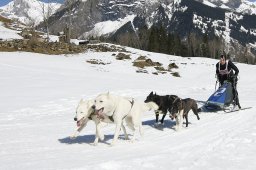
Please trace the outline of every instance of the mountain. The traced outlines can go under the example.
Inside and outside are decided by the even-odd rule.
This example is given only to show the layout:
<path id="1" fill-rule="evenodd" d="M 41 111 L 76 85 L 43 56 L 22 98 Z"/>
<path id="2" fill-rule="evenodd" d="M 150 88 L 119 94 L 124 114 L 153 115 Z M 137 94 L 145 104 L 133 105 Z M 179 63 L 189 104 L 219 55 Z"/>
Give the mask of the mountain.
<path id="1" fill-rule="evenodd" d="M 114 1 L 108 0 L 74 0 L 72 1 L 66 1 L 60 10 L 54 15 L 50 19 L 50 23 L 52 32 L 56 33 L 63 29 L 63 25 L 67 25 L 67 23 L 72 22 L 72 26 L 75 31 L 76 36 L 80 36 L 81 34 L 86 33 L 86 35 L 100 35 L 110 33 L 115 31 L 121 26 L 125 24 L 129 21 L 132 21 L 134 17 L 139 15 L 143 15 L 148 18 L 151 26 L 157 20 L 152 20 L 152 15 L 156 14 L 158 6 L 167 6 L 162 12 L 167 14 L 169 20 L 172 20 L 171 16 L 174 13 L 179 11 L 179 5 L 175 6 L 171 4 L 179 4 L 179 2 L 197 4 L 201 7 L 202 5 L 193 0 L 190 1 L 188 0 L 129 0 L 131 1 L 125 0 Z M 217 15 L 219 11 L 230 10 L 234 13 L 234 8 L 236 12 L 243 11 L 254 11 L 256 8 L 252 8 L 256 3 L 254 3 L 244 0 L 196 0 L 202 3 L 213 8 L 212 10 L 216 9 Z M 204 10 L 209 8 L 204 6 Z M 243 10 L 241 6 L 244 6 Z"/>
<path id="2" fill-rule="evenodd" d="M 248 1 L 210 0 L 199 1 L 193 0 L 121 0 L 117 1 L 107 0 L 77 0 L 75 1 L 66 1 L 62 7 L 54 14 L 49 19 L 49 27 L 51 32 L 55 34 L 61 31 L 66 27 L 70 25 L 72 36 L 83 38 L 103 36 L 107 37 L 113 41 L 125 45 L 131 45 L 128 43 L 122 43 L 128 39 L 131 39 L 130 42 L 140 44 L 139 47 L 143 46 L 139 34 L 141 29 L 149 29 L 153 27 L 163 27 L 167 33 L 173 33 L 178 34 L 182 41 L 186 40 L 192 33 L 198 37 L 194 39 L 202 38 L 206 35 L 211 39 L 218 38 L 222 44 L 218 48 L 235 56 L 248 55 L 252 56 L 255 61 L 256 49 L 256 21 L 256 15 L 240 13 L 232 9 L 239 9 L 240 5 L 250 4 L 254 4 Z M 215 51 L 212 55 L 216 56 Z"/>
<path id="3" fill-rule="evenodd" d="M 50 15 L 54 13 L 61 5 L 62 4 L 56 3 L 46 3 L 36 0 L 13 0 L 8 4 L 2 7 L 0 7 L 0 15 L 7 17 L 11 19 L 16 19 L 23 23 L 27 24 L 28 25 L 36 25 L 39 23 L 43 21 L 44 15 L 46 18 L 48 14 Z"/>
<path id="4" fill-rule="evenodd" d="M 256 14 L 256 2 L 251 2 L 247 0 L 198 0 L 198 1 L 210 6 L 215 7 L 223 8 L 224 9 L 228 9 L 237 12 L 245 14 Z"/>
<path id="5" fill-rule="evenodd" d="M 218 43 L 219 45 L 213 48 L 220 51 L 224 51 L 234 56 L 242 56 L 249 55 L 255 62 L 256 50 L 256 22 L 251 22 L 256 20 L 256 15 L 253 14 L 255 4 L 246 0 L 153 0 L 120 0 L 116 1 L 108 0 L 66 0 L 62 6 L 52 15 L 49 17 L 48 22 L 49 29 L 52 34 L 57 34 L 63 31 L 66 27 L 70 27 L 72 38 L 77 38 L 84 39 L 92 37 L 102 37 L 113 42 L 138 48 L 148 50 L 149 42 L 153 40 L 148 38 L 152 32 L 152 28 L 157 27 L 167 34 L 171 33 L 176 34 L 181 41 L 187 43 L 191 36 L 196 36 L 192 39 L 210 41 L 217 39 L 218 41 L 210 43 L 214 44 Z M 31 6 L 39 3 L 34 0 L 16 0 L 9 4 L 9 11 L 16 11 L 14 13 L 20 13 L 28 17 L 20 17 L 18 19 L 31 17 L 28 22 L 33 20 L 31 16 L 36 16 L 29 13 L 25 7 Z M 172 54 L 187 56 L 199 56 L 193 52 L 185 55 L 174 52 Z M 38 29 L 45 31 L 45 23 L 39 23 Z M 213 52 L 210 57 L 214 57 L 219 53 Z M 199 52 L 201 56 L 209 54 Z M 36 20 L 37 24 L 43 18 Z M 245 59 L 241 62 L 247 62 L 248 59 Z M 160 50 L 154 50 L 152 51 L 160 52 Z M 197 48 L 201 48 L 199 43 Z M 188 51 L 190 47 L 186 46 Z M 203 37 L 207 35 L 207 39 Z M 159 33 L 159 30 L 154 31 Z M 190 42 L 192 45 L 194 42 Z M 212 47 L 206 47 L 209 49 Z"/>

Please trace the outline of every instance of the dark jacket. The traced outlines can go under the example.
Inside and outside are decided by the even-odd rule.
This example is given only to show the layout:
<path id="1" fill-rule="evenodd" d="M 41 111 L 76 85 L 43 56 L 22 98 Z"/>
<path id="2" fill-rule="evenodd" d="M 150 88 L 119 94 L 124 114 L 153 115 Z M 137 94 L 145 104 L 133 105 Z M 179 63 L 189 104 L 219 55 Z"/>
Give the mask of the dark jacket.
<path id="1" fill-rule="evenodd" d="M 221 65 L 219 61 L 216 65 L 216 73 L 218 77 L 218 79 L 221 85 L 222 85 L 225 80 L 229 80 L 230 77 L 234 75 L 236 75 L 237 76 L 239 72 L 238 68 L 229 60 L 228 62 L 226 61 L 227 62 L 223 65 Z M 222 75 L 219 73 L 219 69 L 221 70 L 225 70 L 226 68 L 227 67 L 228 72 L 229 70 L 229 74 L 226 74 Z M 228 64 L 228 65 L 225 64 L 229 63 Z"/>

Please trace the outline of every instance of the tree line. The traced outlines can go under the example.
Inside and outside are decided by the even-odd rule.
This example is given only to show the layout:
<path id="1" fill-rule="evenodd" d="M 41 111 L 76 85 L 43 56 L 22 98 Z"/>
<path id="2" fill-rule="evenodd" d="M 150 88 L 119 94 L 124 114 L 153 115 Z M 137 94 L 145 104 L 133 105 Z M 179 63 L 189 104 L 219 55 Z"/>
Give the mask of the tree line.
<path id="1" fill-rule="evenodd" d="M 232 59 L 239 62 L 247 63 L 251 64 L 255 64 L 255 58 L 247 54 L 247 47 L 239 47 L 238 51 L 238 44 L 231 44 L 237 49 L 226 49 L 227 47 L 223 39 L 215 36 L 210 36 L 207 34 L 199 35 L 193 32 L 188 34 L 184 37 L 180 37 L 178 34 L 174 33 L 167 32 L 163 26 L 157 27 L 158 26 L 153 26 L 149 29 L 145 26 L 138 29 L 136 33 L 128 32 L 120 35 L 116 38 L 111 40 L 112 42 L 148 51 L 180 56 L 185 57 L 200 57 L 215 58 L 219 58 L 220 54 L 225 54 Z"/>
<path id="2" fill-rule="evenodd" d="M 174 33 L 168 33 L 164 27 L 162 26 L 159 27 L 153 26 L 149 29 L 145 26 L 137 30 L 137 34 L 127 32 L 118 37 L 115 41 L 122 45 L 126 45 L 148 51 L 168 54 L 186 57 L 205 57 L 214 58 L 220 54 L 223 50 L 223 44 L 221 40 L 217 37 L 215 37 L 210 40 L 208 39 L 208 35 L 199 36 L 195 33 L 189 33 L 185 38 L 181 38 L 178 34 Z"/>

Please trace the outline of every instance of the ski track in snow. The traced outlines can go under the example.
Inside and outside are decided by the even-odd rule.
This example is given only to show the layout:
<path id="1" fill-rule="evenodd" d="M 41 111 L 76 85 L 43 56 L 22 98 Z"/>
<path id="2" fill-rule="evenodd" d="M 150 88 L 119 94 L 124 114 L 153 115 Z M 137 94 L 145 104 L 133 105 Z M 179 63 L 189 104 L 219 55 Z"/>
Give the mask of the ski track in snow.
<path id="1" fill-rule="evenodd" d="M 110 76 L 94 82 L 92 87 L 79 82 L 77 74 L 84 69 L 84 60 L 79 57 L 71 58 L 55 58 L 61 66 L 52 67 L 47 64 L 53 63 L 50 58 L 44 58 L 38 62 L 29 63 L 32 57 L 23 57 L 31 53 L 22 53 L 24 63 L 17 63 L 0 56 L 0 72 L 5 81 L 0 87 L 8 86 L 17 87 L 9 78 L 17 74 L 16 80 L 23 73 L 27 82 L 18 85 L 26 86 L 36 80 L 41 84 L 43 79 L 55 81 L 56 78 L 59 82 L 43 85 L 43 89 L 62 88 L 63 94 L 54 93 L 55 97 L 47 98 L 47 94 L 41 91 L 42 99 L 31 103 L 24 101 L 20 107 L 10 108 L 18 102 L 13 98 L 14 102 L 6 99 L 7 103 L 0 112 L 0 169 L 98 169 L 157 169 L 164 170 L 170 168 L 184 170 L 212 169 L 216 170 L 229 169 L 254 169 L 256 165 L 255 159 L 256 147 L 256 117 L 255 108 L 232 113 L 201 113 L 199 122 L 193 113 L 189 112 L 189 126 L 177 132 L 172 127 L 176 124 L 166 116 L 164 125 L 161 129 L 153 127 L 155 120 L 154 112 L 144 112 L 143 119 L 144 136 L 132 143 L 125 140 L 122 131 L 116 146 L 110 148 L 110 143 L 113 137 L 115 125 L 111 124 L 103 128 L 105 139 L 96 146 L 90 145 L 94 140 L 95 126 L 91 120 L 75 141 L 68 138 L 75 131 L 75 123 L 73 119 L 76 107 L 81 97 L 88 99 L 96 97 L 99 93 L 110 87 L 111 93 L 123 96 L 130 96 L 143 101 L 152 89 L 159 94 L 177 94 L 182 97 L 192 97 L 203 100 L 213 92 L 214 86 L 208 77 L 208 84 L 204 78 L 198 80 L 203 85 L 189 84 L 191 80 L 189 71 L 185 72 L 187 67 L 193 68 L 195 73 L 199 74 L 202 69 L 211 67 L 208 72 L 214 72 L 214 65 L 212 68 L 212 61 L 205 59 L 210 63 L 200 67 L 180 64 L 180 71 L 187 82 L 183 82 L 178 79 L 173 79 L 164 75 L 144 75 L 144 81 L 134 73 L 131 77 L 127 75 L 118 85 L 110 84 L 116 82 L 112 75 L 119 77 L 117 73 L 113 74 L 113 68 L 107 66 L 102 68 L 109 70 L 109 72 L 100 73 L 95 67 L 85 68 L 90 75 L 85 74 L 81 75 L 82 79 L 97 77 L 102 74 Z M 255 94 L 249 97 L 244 96 L 251 92 L 247 88 L 239 91 L 244 105 L 253 106 Z M 74 90 L 64 86 L 59 86 L 69 78 L 78 89 Z M 8 99 L 17 93 L 11 91 L 9 92 L 2 91 L 3 95 Z M 28 93 L 33 93 L 37 90 L 33 87 L 24 90 Z M 67 90 L 73 90 L 73 94 L 65 96 Z M 248 83 L 241 83 L 241 87 L 247 87 Z M 138 86 L 125 85 L 132 82 Z M 240 64 L 241 72 L 246 68 Z M 21 97 L 28 99 L 25 92 Z M 86 88 L 83 94 L 79 88 Z M 10 57 L 17 58 L 13 52 Z M 97 54 L 87 54 L 91 57 Z M 67 60 L 69 66 L 62 60 Z M 192 61 L 198 63 L 197 58 Z M 51 60 L 48 62 L 41 62 L 45 60 Z M 248 68 L 253 71 L 254 67 Z M 43 77 L 39 79 L 38 74 Z M 76 64 L 82 61 L 83 64 Z M 15 69 L 15 74 L 11 72 Z M 107 81 L 102 84 L 102 80 Z"/>

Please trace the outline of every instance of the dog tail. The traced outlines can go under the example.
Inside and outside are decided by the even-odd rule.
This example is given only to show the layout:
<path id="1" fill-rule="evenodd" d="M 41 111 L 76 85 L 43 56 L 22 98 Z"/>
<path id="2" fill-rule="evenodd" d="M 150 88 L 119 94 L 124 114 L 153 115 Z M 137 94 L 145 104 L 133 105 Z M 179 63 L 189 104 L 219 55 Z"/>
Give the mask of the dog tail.
<path id="1" fill-rule="evenodd" d="M 198 114 L 198 109 L 199 111 L 197 103 L 195 102 L 197 101 L 194 101 L 192 107 L 193 112 L 197 117 L 198 120 L 200 120 L 200 118 Z"/>
<path id="2" fill-rule="evenodd" d="M 146 111 L 155 110 L 153 111 L 158 110 L 159 107 L 158 106 L 155 102 L 149 102 L 145 103 L 145 109 L 144 110 Z"/>

